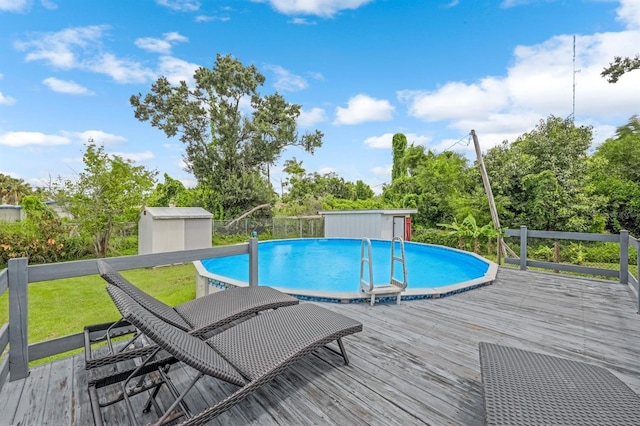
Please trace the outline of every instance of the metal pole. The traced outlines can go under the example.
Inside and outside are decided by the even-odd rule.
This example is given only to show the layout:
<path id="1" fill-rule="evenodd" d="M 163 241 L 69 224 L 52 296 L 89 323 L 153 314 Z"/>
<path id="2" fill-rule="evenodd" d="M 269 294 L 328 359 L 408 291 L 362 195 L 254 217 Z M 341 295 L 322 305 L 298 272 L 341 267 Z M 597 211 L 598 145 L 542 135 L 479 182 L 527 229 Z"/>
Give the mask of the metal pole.
<path id="1" fill-rule="evenodd" d="M 527 264 L 526 266 L 527 258 L 527 246 L 528 242 L 527 231 L 527 227 L 523 225 L 520 228 L 520 270 L 527 271 Z"/>
<path id="2" fill-rule="evenodd" d="M 9 367 L 10 381 L 13 381 L 25 378 L 29 375 L 28 336 L 28 305 L 27 301 L 28 273 L 28 258 L 18 258 L 16 259 L 9 259 L 8 266 L 9 310 Z"/>
<path id="3" fill-rule="evenodd" d="M 629 247 L 629 232 L 626 230 L 620 230 L 620 271 L 619 282 L 622 284 L 627 284 L 628 282 Z"/>
<path id="4" fill-rule="evenodd" d="M 637 268 L 636 275 L 638 283 L 638 289 L 637 294 L 638 298 L 637 303 L 637 313 L 640 314 L 640 248 L 636 249 L 637 254 L 636 258 L 637 256 L 636 262 Z"/>
<path id="5" fill-rule="evenodd" d="M 249 243 L 249 286 L 258 286 L 258 240 L 254 232 L 254 237 L 250 238 Z"/>

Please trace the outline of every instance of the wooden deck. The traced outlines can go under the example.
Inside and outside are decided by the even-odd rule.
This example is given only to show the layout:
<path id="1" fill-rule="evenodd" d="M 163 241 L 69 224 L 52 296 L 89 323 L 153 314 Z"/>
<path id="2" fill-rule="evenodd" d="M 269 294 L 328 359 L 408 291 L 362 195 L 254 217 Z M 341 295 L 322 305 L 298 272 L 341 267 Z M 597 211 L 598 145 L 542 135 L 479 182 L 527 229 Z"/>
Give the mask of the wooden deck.
<path id="1" fill-rule="evenodd" d="M 351 362 L 349 366 L 343 365 L 339 357 L 323 349 L 294 365 L 283 374 L 216 419 L 211 424 L 290 425 L 309 424 L 328 425 L 469 425 L 482 424 L 484 414 L 477 342 L 487 341 L 595 364 L 607 368 L 640 395 L 640 318 L 628 287 L 616 283 L 500 268 L 495 284 L 442 299 L 404 302 L 400 305 L 322 305 L 361 321 L 365 330 L 344 340 Z M 28 379 L 6 383 L 0 394 L 0 424 L 29 425 L 35 424 L 70 425 L 87 425 L 93 422 L 87 393 L 87 375 L 81 355 L 32 369 Z M 187 401 L 194 412 L 233 390 L 233 386 L 209 379 L 201 381 Z M 106 425 L 127 424 L 123 406 L 117 404 L 103 411 Z M 178 366 L 173 368 L 171 375 L 179 386 L 194 372 Z M 146 417 L 140 414 L 141 424 L 153 419 L 154 412 Z"/>

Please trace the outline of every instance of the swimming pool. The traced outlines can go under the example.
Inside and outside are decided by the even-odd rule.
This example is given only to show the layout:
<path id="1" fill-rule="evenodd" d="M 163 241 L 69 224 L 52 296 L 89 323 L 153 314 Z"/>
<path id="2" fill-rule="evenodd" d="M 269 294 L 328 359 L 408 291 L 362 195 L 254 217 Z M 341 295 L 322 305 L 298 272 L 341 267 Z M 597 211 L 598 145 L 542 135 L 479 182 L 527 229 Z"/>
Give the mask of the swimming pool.
<path id="1" fill-rule="evenodd" d="M 363 302 L 369 297 L 359 292 L 361 247 L 361 239 L 295 239 L 265 241 L 258 243 L 258 281 L 260 285 L 268 285 L 306 300 L 334 302 Z M 446 296 L 490 283 L 495 277 L 498 266 L 475 254 L 440 246 L 405 242 L 405 249 L 408 274 L 408 288 L 402 295 L 403 300 L 420 299 Z M 195 263 L 199 273 L 212 286 L 223 288 L 246 285 L 248 281 L 248 254 L 229 257 L 203 260 Z M 391 241 L 372 240 L 372 261 L 375 283 L 388 283 L 390 278 L 391 256 Z M 396 263 L 396 278 L 401 279 L 401 270 Z"/>

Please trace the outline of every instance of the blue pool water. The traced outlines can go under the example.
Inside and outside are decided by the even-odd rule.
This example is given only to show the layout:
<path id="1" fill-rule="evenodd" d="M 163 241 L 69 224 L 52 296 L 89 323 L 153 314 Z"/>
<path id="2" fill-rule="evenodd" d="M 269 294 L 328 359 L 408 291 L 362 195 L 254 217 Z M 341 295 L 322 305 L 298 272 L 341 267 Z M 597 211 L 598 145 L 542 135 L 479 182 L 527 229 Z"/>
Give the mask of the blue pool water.
<path id="1" fill-rule="evenodd" d="M 295 240 L 277 240 L 260 242 L 258 250 L 258 284 L 293 290 L 311 290 L 325 292 L 359 292 L 361 245 L 361 239 L 297 239 Z M 417 288 L 435 288 L 472 280 L 481 277 L 486 273 L 489 266 L 487 262 L 467 253 L 438 246 L 406 242 L 405 249 L 408 277 L 408 289 Z M 202 264 L 208 272 L 248 283 L 248 254 L 223 258 L 201 260 Z M 372 260 L 375 284 L 388 283 L 390 278 L 391 256 L 391 241 L 372 240 Z M 400 263 L 396 262 L 396 278 L 401 280 L 402 274 Z M 365 267 L 366 279 L 368 283 L 368 272 Z M 396 248 L 396 256 L 400 256 L 400 251 Z"/>

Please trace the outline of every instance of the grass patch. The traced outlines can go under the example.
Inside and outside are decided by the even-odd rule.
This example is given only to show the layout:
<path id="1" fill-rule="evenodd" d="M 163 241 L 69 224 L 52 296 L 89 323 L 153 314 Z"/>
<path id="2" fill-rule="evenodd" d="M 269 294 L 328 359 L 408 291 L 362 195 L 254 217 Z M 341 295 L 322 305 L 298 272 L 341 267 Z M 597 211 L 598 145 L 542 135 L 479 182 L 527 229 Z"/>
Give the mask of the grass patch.
<path id="1" fill-rule="evenodd" d="M 28 291 L 28 342 L 31 344 L 81 332 L 85 325 L 115 321 L 121 317 L 106 291 L 106 282 L 97 275 L 40 282 L 30 284 Z M 192 263 L 181 265 L 123 271 L 121 274 L 142 290 L 172 306 L 194 299 L 196 270 Z M 0 325 L 9 321 L 8 303 L 8 295 L 6 292 L 0 299 Z M 33 362 L 33 366 L 83 351 L 78 350 Z"/>

